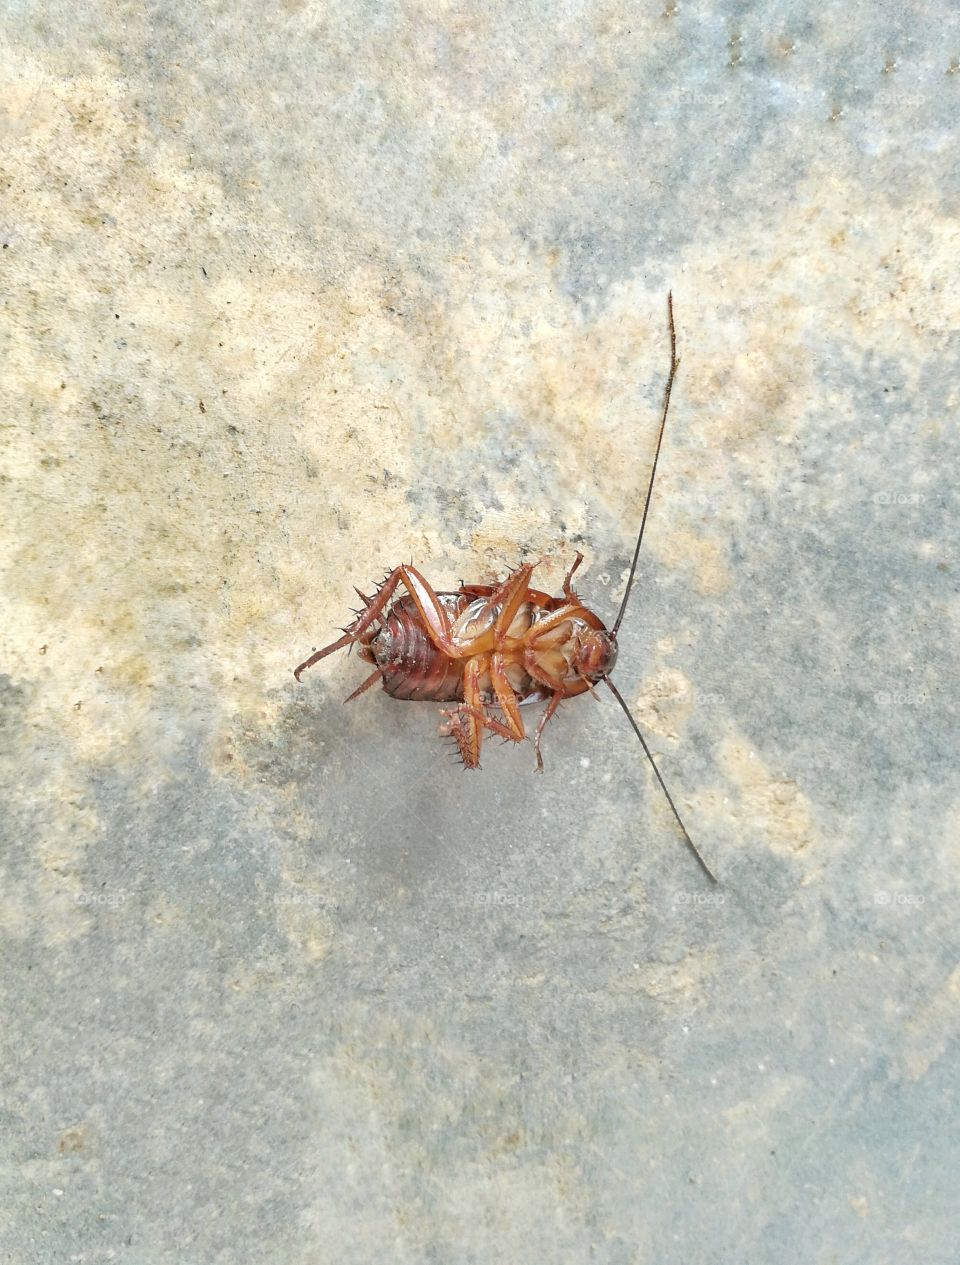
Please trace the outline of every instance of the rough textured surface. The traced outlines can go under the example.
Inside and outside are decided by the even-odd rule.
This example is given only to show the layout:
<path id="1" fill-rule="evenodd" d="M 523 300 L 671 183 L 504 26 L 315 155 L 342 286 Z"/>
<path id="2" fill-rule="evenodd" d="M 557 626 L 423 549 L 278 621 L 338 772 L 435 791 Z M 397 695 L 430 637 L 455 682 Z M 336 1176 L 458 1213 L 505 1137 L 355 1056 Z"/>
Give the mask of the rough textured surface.
<path id="1" fill-rule="evenodd" d="M 957 832 L 957 502 L 959 18 L 949 6 L 770 3 L 761 21 L 747 6 L 313 4 L 76 5 L 7 4 L 2 84 L 3 760 L 4 1175 L 0 1259 L 18 1262 L 244 1263 L 782 1262 L 946 1265 L 956 1260 Z M 684 850 L 628 727 L 610 701 L 572 703 L 547 731 L 545 777 L 532 775 L 532 750 L 488 746 L 482 775 L 464 775 L 436 736 L 435 710 L 371 694 L 343 709 L 362 666 L 331 659 L 295 686 L 290 668 L 342 622 L 353 592 L 409 556 L 441 587 L 538 555 L 551 588 L 578 545 L 589 555 L 580 591 L 609 616 L 625 580 L 667 364 L 664 295 L 673 286 L 684 363 L 617 679 L 648 729 L 691 830 L 723 880 L 711 891 Z"/>

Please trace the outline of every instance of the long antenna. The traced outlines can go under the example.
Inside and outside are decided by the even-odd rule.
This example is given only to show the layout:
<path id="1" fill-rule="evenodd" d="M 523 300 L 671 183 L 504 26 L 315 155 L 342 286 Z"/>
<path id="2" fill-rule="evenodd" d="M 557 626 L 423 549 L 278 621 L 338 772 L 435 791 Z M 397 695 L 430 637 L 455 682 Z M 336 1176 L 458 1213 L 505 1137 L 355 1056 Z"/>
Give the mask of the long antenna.
<path id="1" fill-rule="evenodd" d="M 603 678 L 627 717 L 639 740 L 671 808 L 688 847 L 695 857 L 700 866 L 712 883 L 717 884 L 717 879 L 692 841 L 685 827 L 673 800 L 658 769 L 645 738 L 622 696 L 610 678 Z"/>
<path id="2" fill-rule="evenodd" d="M 611 635 L 615 637 L 622 621 L 633 584 L 652 495 L 654 483 L 669 407 L 672 389 L 679 363 L 676 351 L 676 337 L 673 312 L 672 292 L 668 292 L 668 320 L 671 350 L 671 366 L 665 389 L 658 437 L 638 536 L 626 587 L 616 620 L 611 630 Z"/>

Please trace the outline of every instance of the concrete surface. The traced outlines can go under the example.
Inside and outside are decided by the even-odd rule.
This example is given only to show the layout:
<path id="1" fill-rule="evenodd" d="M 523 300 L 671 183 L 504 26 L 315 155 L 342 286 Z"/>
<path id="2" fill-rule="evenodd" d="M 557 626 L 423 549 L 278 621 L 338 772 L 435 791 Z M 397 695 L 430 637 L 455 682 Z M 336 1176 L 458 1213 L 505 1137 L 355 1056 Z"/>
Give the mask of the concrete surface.
<path id="1" fill-rule="evenodd" d="M 3 1175 L 0 1257 L 4 1262 L 336 1263 L 690 1262 L 935 1265 L 957 1262 L 957 770 L 958 166 L 960 19 L 953 5 L 533 4 L 39 4 L 6 5 L 2 61 L 3 543 Z M 605 617 L 615 611 L 636 529 L 666 366 L 665 293 L 675 292 L 682 363 L 635 603 L 624 628 L 618 682 L 647 728 L 691 831 L 723 882 L 711 891 L 682 845 L 630 730 L 610 699 L 570 704 L 547 732 L 544 777 L 533 775 L 533 751 L 488 745 L 482 774 L 464 774 L 436 735 L 436 710 L 371 693 L 343 708 L 363 665 L 341 656 L 294 683 L 290 669 L 344 620 L 353 592 L 411 556 L 439 587 L 488 579 L 521 556 L 544 558 L 539 579 L 554 590 L 577 546 L 588 555 L 580 590 Z"/>

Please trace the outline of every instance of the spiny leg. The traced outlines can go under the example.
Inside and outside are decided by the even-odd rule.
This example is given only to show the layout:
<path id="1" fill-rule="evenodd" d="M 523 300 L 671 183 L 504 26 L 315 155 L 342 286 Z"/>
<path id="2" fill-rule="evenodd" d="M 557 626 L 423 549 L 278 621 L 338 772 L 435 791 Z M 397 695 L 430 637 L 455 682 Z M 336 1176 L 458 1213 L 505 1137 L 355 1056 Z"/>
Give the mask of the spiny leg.
<path id="1" fill-rule="evenodd" d="M 495 653 L 491 656 L 488 671 L 498 705 L 504 713 L 505 721 L 501 721 L 480 710 L 472 708 L 468 709 L 478 722 L 501 737 L 517 742 L 522 742 L 525 738 L 525 731 L 518 704 L 516 694 L 505 673 L 502 654 Z"/>
<path id="2" fill-rule="evenodd" d="M 368 604 L 338 640 L 317 651 L 294 670 L 295 677 L 299 682 L 302 672 L 323 658 L 361 639 L 364 634 L 381 615 L 393 596 L 399 583 L 403 582 L 410 593 L 423 619 L 426 630 L 439 649 L 444 650 L 449 644 L 449 621 L 435 593 L 425 579 L 411 567 L 400 565 L 390 572 L 378 589 L 375 598 L 371 601 L 357 589 L 358 594 Z"/>
<path id="3" fill-rule="evenodd" d="M 542 773 L 544 768 L 540 747 L 541 738 L 546 725 L 557 711 L 562 695 L 557 691 L 552 696 L 537 725 L 534 738 L 534 745 L 537 764 L 536 771 Z"/>
<path id="4" fill-rule="evenodd" d="M 302 672 L 334 652 L 358 641 L 381 614 L 391 599 L 401 578 L 402 567 L 397 567 L 387 576 L 374 598 L 358 616 L 354 623 L 344 630 L 344 636 L 315 652 L 294 670 L 295 679 L 300 680 Z"/>
<path id="5" fill-rule="evenodd" d="M 367 678 L 350 694 L 344 700 L 345 704 L 355 699 L 376 683 L 383 680 L 381 669 L 379 667 Z"/>
<path id="6" fill-rule="evenodd" d="M 486 655 L 469 659 L 464 665 L 463 678 L 463 703 L 455 709 L 444 710 L 440 713 L 447 719 L 446 731 L 455 738 L 464 767 L 472 769 L 479 769 L 483 725 L 482 700 L 479 682 L 480 678 L 487 669 Z"/>

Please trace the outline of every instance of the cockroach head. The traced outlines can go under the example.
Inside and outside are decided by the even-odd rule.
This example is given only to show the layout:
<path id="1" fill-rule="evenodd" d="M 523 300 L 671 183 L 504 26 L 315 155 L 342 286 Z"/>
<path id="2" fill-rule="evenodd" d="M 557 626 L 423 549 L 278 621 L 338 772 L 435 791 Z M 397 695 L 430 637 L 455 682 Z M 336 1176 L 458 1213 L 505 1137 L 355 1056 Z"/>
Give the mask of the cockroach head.
<path id="1" fill-rule="evenodd" d="M 609 675 L 614 669 L 617 659 L 617 644 L 615 635 L 605 630 L 591 630 L 581 637 L 575 653 L 574 666 L 577 673 L 592 683 L 596 682 Z"/>

